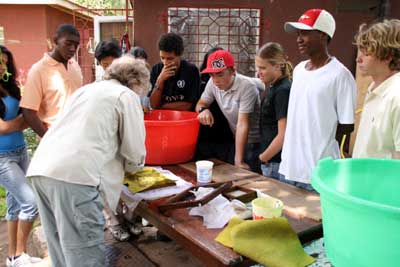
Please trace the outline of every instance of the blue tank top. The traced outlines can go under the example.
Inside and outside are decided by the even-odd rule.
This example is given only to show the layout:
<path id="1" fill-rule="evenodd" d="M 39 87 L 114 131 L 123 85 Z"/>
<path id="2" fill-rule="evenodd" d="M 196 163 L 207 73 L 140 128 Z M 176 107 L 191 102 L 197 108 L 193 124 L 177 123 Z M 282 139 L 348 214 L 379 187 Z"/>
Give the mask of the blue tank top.
<path id="1" fill-rule="evenodd" d="M 22 131 L 19 131 L 6 134 L 0 134 L 0 152 L 6 152 L 15 150 L 21 148 L 25 146 L 25 142 L 24 137 Z M 6 121 L 14 119 L 18 116 L 19 106 L 19 101 L 11 96 L 1 97 L 5 107 L 5 115 L 3 119 Z"/>

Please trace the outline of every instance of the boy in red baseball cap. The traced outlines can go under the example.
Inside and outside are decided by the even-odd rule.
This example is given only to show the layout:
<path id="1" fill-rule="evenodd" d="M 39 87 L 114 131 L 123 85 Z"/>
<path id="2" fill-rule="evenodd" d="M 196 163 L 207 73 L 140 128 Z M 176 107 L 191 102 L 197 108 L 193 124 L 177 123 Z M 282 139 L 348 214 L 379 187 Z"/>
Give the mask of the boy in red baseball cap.
<path id="1" fill-rule="evenodd" d="M 286 32 L 297 34 L 298 51 L 309 59 L 299 63 L 294 70 L 288 110 L 288 118 L 282 154 L 282 159 L 279 172 L 296 185 L 305 189 L 312 190 L 310 183 L 311 172 L 319 160 L 325 157 L 340 158 L 339 145 L 335 137 L 340 141 L 345 133 L 348 138 L 354 127 L 354 114 L 356 102 L 356 83 L 350 71 L 334 57 L 329 54 L 328 45 L 335 32 L 335 20 L 330 13 L 322 9 L 309 9 L 295 22 L 286 22 L 284 28 Z"/>
<path id="2" fill-rule="evenodd" d="M 209 56 L 207 62 L 207 68 L 202 71 L 202 73 L 209 73 L 211 77 L 196 106 L 196 112 L 199 113 L 198 118 L 201 124 L 212 126 L 214 122 L 213 115 L 208 108 L 215 99 L 228 122 L 235 139 L 234 158 L 234 164 L 239 167 L 260 172 L 260 165 L 258 160 L 259 148 L 259 127 L 258 122 L 260 103 L 258 90 L 256 84 L 246 77 L 236 73 L 233 55 L 229 52 L 225 50 L 218 50 Z"/>

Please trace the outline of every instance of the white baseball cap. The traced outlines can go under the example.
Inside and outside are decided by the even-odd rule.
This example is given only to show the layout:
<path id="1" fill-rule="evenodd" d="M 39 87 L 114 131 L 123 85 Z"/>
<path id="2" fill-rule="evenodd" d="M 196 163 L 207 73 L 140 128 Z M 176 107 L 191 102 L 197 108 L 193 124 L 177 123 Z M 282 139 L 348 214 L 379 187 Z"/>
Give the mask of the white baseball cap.
<path id="1" fill-rule="evenodd" d="M 289 33 L 294 33 L 298 30 L 318 30 L 325 33 L 332 38 L 334 34 L 336 25 L 333 17 L 330 13 L 323 9 L 310 9 L 305 12 L 299 19 L 297 22 L 286 22 L 284 26 L 285 31 Z"/>

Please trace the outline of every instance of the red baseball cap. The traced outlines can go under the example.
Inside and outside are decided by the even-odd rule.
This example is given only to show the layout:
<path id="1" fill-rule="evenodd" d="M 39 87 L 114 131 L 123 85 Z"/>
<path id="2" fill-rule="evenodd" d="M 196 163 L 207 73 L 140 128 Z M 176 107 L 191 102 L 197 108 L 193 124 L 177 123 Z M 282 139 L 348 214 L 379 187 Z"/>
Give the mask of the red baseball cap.
<path id="1" fill-rule="evenodd" d="M 325 33 L 332 38 L 334 34 L 335 30 L 335 21 L 333 17 L 330 13 L 323 9 L 309 9 L 299 18 L 298 22 L 286 22 L 284 26 L 285 31 L 289 33 L 294 33 L 298 30 L 318 30 Z"/>
<path id="2" fill-rule="evenodd" d="M 229 67 L 234 67 L 234 60 L 233 56 L 229 51 L 223 50 L 219 50 L 209 55 L 207 62 L 207 68 L 205 69 L 201 72 L 202 74 L 207 73 L 216 73 L 221 72 Z"/>

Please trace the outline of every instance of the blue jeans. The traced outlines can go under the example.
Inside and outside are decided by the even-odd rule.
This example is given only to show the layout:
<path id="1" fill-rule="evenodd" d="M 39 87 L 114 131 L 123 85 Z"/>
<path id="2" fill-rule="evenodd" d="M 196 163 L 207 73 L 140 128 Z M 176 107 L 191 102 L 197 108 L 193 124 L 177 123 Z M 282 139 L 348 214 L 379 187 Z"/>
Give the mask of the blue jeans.
<path id="1" fill-rule="evenodd" d="M 280 181 L 306 190 L 315 192 L 314 188 L 309 184 L 289 180 L 285 179 L 285 176 L 279 173 L 279 169 L 280 163 L 272 162 L 269 163 L 261 164 L 261 168 L 263 176 L 273 178 Z"/>
<path id="2" fill-rule="evenodd" d="M 246 146 L 245 152 L 245 156 L 244 161 L 246 163 L 250 166 L 251 171 L 262 174 L 261 173 L 259 156 L 260 152 L 260 143 L 248 143 Z"/>
<path id="3" fill-rule="evenodd" d="M 280 163 L 272 162 L 268 163 L 262 163 L 261 165 L 262 175 L 268 177 L 273 178 L 280 181 L 285 182 L 287 181 L 283 175 L 279 173 L 279 169 Z"/>
<path id="4" fill-rule="evenodd" d="M 7 192 L 6 195 L 7 210 L 6 219 L 9 221 L 21 220 L 26 221 L 32 221 L 38 216 L 38 211 L 33 191 L 31 186 L 28 182 L 25 175 L 29 162 L 27 151 L 26 151 L 25 147 L 13 151 L 5 152 L 0 152 L 0 184 L 5 187 Z"/>

